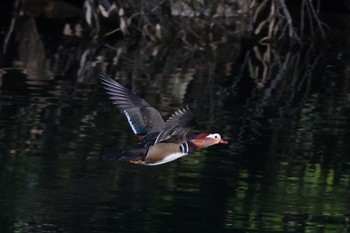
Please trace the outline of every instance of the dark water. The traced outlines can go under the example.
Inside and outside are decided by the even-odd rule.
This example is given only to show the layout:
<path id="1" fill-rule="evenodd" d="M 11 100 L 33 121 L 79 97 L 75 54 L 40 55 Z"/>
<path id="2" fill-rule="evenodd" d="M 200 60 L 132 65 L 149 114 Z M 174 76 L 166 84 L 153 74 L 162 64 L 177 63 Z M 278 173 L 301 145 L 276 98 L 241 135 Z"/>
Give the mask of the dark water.
<path id="1" fill-rule="evenodd" d="M 350 123 L 350 79 L 349 34 L 343 33 L 344 38 L 331 43 L 313 43 L 295 48 L 254 45 L 242 46 L 236 42 L 219 45 L 216 49 L 190 50 L 172 45 L 126 50 L 120 46 L 121 55 L 101 45 L 89 45 L 66 38 L 59 40 L 59 50 L 52 54 L 43 48 L 50 47 L 47 41 L 34 40 L 34 45 L 19 41 L 26 50 L 17 52 L 17 59 L 3 58 L 0 88 L 0 232 L 217 232 L 350 232 Z M 100 160 L 104 149 L 112 145 L 119 148 L 131 147 L 135 142 L 127 123 L 113 108 L 98 83 L 97 73 L 102 70 L 116 76 L 125 84 L 154 105 L 167 118 L 175 108 L 187 103 L 192 106 L 200 122 L 193 132 L 209 131 L 221 133 L 231 144 L 216 146 L 161 166 L 146 167 Z M 27 36 L 38 36 L 29 30 Z"/>

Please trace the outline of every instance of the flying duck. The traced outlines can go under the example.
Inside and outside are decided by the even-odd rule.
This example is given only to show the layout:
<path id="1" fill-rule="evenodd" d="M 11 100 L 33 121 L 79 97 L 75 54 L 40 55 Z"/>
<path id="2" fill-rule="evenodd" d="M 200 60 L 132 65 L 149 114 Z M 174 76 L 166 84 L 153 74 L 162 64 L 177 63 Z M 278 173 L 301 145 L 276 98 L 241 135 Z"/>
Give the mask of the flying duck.
<path id="1" fill-rule="evenodd" d="M 109 77 L 107 74 L 100 74 L 100 79 L 104 89 L 113 103 L 121 113 L 127 120 L 138 141 L 138 147 L 134 149 L 122 151 L 116 155 L 106 157 L 110 159 L 125 160 L 135 164 L 150 165 L 158 165 L 166 163 L 195 152 L 197 150 L 217 144 L 227 144 L 228 142 L 221 138 L 220 134 L 216 133 L 202 133 L 193 137 L 187 137 L 188 132 L 195 124 L 195 119 L 194 115 L 188 106 L 176 110 L 165 122 L 158 111 L 143 99 L 132 92 L 125 87 Z"/>

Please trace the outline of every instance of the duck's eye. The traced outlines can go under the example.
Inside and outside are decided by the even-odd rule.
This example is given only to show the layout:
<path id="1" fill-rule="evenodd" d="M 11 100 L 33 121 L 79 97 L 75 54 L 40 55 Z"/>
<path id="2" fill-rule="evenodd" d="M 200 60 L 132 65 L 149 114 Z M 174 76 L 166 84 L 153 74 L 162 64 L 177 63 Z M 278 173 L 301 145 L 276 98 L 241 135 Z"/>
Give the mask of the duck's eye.
<path id="1" fill-rule="evenodd" d="M 216 139 L 220 138 L 220 135 L 218 134 L 209 134 L 206 138 Z"/>

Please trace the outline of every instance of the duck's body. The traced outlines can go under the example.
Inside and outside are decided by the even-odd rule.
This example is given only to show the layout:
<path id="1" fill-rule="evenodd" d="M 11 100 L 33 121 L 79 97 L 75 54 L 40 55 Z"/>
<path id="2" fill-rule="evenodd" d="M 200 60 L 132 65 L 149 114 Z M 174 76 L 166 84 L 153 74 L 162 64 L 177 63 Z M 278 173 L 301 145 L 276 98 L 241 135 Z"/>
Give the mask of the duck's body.
<path id="1" fill-rule="evenodd" d="M 108 156 L 108 158 L 112 158 L 120 160 L 126 160 L 134 164 L 153 165 L 158 165 L 166 163 L 192 153 L 197 150 L 211 146 L 218 143 L 227 144 L 225 140 L 221 139 L 220 135 L 216 133 L 212 134 L 207 133 L 203 133 L 191 139 L 187 139 L 187 133 L 195 124 L 194 116 L 188 107 L 176 110 L 172 116 L 165 122 L 163 120 L 159 112 L 155 109 L 143 99 L 139 97 L 117 82 L 113 80 L 104 73 L 100 77 L 102 84 L 113 103 L 126 118 L 133 132 L 137 138 L 141 147 L 134 150 L 124 151 L 118 155 Z"/>

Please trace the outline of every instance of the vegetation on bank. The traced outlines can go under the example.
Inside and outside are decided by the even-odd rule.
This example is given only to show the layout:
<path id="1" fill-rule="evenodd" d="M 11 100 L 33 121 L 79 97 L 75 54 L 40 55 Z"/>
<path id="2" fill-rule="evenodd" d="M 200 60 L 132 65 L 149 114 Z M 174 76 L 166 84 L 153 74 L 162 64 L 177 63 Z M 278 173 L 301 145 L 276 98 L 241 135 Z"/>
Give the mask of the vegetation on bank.
<path id="1" fill-rule="evenodd" d="M 6 33 L 4 38 L 2 51 L 6 52 L 8 44 L 15 29 L 17 21 L 22 17 L 27 16 L 34 18 L 41 17 L 45 20 L 56 20 L 80 18 L 79 23 L 74 25 L 70 24 L 65 26 L 64 33 L 69 33 L 79 36 L 83 35 L 100 40 L 107 40 L 111 38 L 125 38 L 132 42 L 149 42 L 158 43 L 163 41 L 167 42 L 175 40 L 180 41 L 186 45 L 195 46 L 211 43 L 219 43 L 238 38 L 253 38 L 264 43 L 274 40 L 285 39 L 300 40 L 304 35 L 319 33 L 325 38 L 324 27 L 318 16 L 320 1 L 302 0 L 299 6 L 288 6 L 286 0 L 236 0 L 214 1 L 192 0 L 153 0 L 145 1 L 133 0 L 129 1 L 113 0 L 86 0 L 78 2 L 74 5 L 69 1 L 45 0 L 39 0 L 25 1 L 17 0 L 13 2 L 12 20 L 8 22 Z"/>
<path id="2" fill-rule="evenodd" d="M 281 39 L 289 39 L 298 40 L 306 34 L 314 34 L 318 32 L 325 38 L 323 25 L 318 16 L 319 5 L 315 4 L 309 0 L 302 0 L 301 5 L 294 8 L 287 5 L 286 0 L 237 0 L 215 1 L 192 0 L 176 1 L 157 0 L 143 1 L 102 1 L 86 0 L 84 4 L 85 20 L 94 33 L 103 37 L 107 37 L 116 34 L 132 40 L 136 38 L 153 42 L 166 41 L 177 39 L 188 45 L 196 45 L 204 43 L 223 42 L 233 38 L 254 37 L 263 42 Z"/>
<path id="3" fill-rule="evenodd" d="M 189 73 L 193 74 L 192 68 L 203 67 L 203 60 L 217 63 L 206 67 L 217 67 L 219 63 L 224 61 L 228 64 L 223 69 L 229 74 L 230 66 L 239 56 L 242 45 L 252 42 L 253 46 L 266 45 L 265 47 L 254 47 L 244 60 L 243 65 L 248 68 L 251 77 L 257 80 L 257 86 L 262 87 L 273 70 L 286 70 L 281 68 L 289 64 L 285 42 L 302 42 L 307 36 L 324 35 L 324 26 L 318 17 L 319 7 L 309 0 L 302 0 L 299 6 L 290 6 L 286 0 L 236 0 L 214 1 L 192 0 L 150 0 L 146 1 L 132 0 L 128 1 L 114 0 L 83 0 L 75 2 L 52 0 L 39 0 L 25 1 L 17 0 L 12 3 L 11 19 L 6 22 L 2 42 L 2 55 L 0 59 L 1 71 L 21 69 L 31 78 L 44 77 L 51 80 L 54 76 L 65 74 L 79 65 L 78 70 L 74 72 L 79 78 L 95 77 L 96 71 L 90 67 L 101 66 L 100 70 L 109 72 L 119 77 L 128 74 L 134 77 L 144 76 L 152 77 L 177 74 L 180 69 L 180 76 Z M 204 56 L 209 56 L 209 60 L 200 59 Z M 162 71 L 158 70 L 161 64 Z M 12 64 L 5 62 L 11 60 Z"/>

